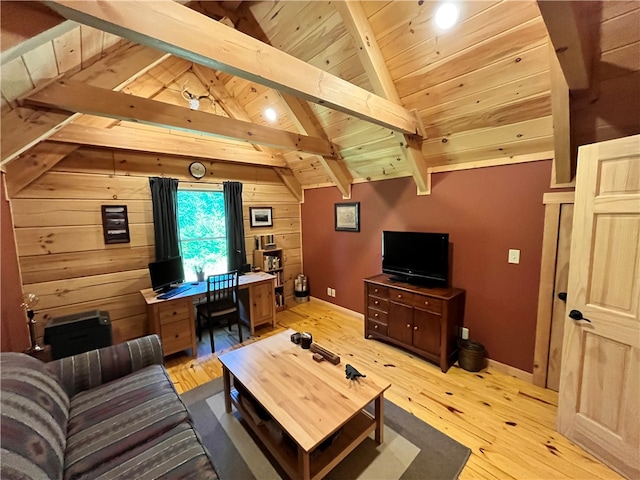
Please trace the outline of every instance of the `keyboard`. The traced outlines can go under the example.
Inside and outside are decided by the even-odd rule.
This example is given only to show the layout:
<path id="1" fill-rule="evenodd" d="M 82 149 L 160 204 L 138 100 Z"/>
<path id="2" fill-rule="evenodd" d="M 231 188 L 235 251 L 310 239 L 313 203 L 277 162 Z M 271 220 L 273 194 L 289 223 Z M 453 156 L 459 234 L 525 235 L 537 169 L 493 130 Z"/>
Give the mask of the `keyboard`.
<path id="1" fill-rule="evenodd" d="M 184 285 L 182 286 L 176 287 L 167 292 L 162 294 L 157 297 L 159 299 L 166 299 L 171 298 L 191 288 L 191 285 Z"/>

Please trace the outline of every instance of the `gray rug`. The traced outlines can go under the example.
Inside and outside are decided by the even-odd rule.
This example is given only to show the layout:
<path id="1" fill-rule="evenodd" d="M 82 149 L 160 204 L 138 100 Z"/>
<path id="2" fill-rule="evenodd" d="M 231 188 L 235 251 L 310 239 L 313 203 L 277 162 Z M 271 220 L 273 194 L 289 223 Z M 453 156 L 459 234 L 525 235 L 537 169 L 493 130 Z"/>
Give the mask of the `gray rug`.
<path id="1" fill-rule="evenodd" d="M 384 411 L 385 415 L 384 443 L 377 446 L 372 436 L 367 439 L 325 477 L 329 479 L 374 479 L 389 480 L 394 479 L 447 480 L 456 479 L 464 467 L 471 453 L 470 449 L 450 438 L 389 401 L 385 399 Z M 184 393 L 181 397 L 193 417 L 195 426 L 210 454 L 222 480 L 278 479 L 287 477 L 268 452 L 245 426 L 235 409 L 231 415 L 225 413 L 221 378 Z"/>

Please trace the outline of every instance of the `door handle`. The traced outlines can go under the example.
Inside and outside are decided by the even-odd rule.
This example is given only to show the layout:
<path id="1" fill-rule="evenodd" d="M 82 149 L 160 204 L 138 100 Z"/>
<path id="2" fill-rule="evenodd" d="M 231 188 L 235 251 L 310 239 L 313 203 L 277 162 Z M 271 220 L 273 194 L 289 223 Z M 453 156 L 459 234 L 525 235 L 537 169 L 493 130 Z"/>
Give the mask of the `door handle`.
<path id="1" fill-rule="evenodd" d="M 567 292 L 559 292 L 557 295 L 558 299 L 566 303 L 567 297 Z"/>
<path id="2" fill-rule="evenodd" d="M 591 320 L 588 319 L 582 316 L 584 315 L 578 310 L 571 310 L 569 314 L 569 317 L 575 321 L 579 321 L 583 320 L 587 322 L 591 323 Z"/>

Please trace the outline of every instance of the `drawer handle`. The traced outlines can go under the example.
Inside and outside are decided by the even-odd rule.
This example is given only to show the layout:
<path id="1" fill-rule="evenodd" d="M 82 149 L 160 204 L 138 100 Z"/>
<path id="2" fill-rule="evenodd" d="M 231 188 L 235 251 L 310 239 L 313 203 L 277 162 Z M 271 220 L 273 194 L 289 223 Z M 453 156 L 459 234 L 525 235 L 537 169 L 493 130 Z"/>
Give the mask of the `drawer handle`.
<path id="1" fill-rule="evenodd" d="M 414 330 L 417 330 L 419 328 L 416 326 L 414 326 Z"/>
<path id="2" fill-rule="evenodd" d="M 402 298 L 402 294 L 398 294 L 397 297 L 398 298 Z"/>
<path id="3" fill-rule="evenodd" d="M 375 312 L 374 317 L 379 317 L 379 315 L 380 314 L 376 313 Z"/>
<path id="4" fill-rule="evenodd" d="M 426 304 L 424 305 L 429 305 L 429 302 L 427 301 L 423 302 Z"/>
<path id="5" fill-rule="evenodd" d="M 375 305 L 378 305 L 379 303 L 378 299 L 377 301 L 376 299 L 374 302 Z"/>
<path id="6" fill-rule="evenodd" d="M 409 328 L 412 326 L 409 324 L 406 325 L 408 329 Z"/>
<path id="7" fill-rule="evenodd" d="M 374 325 L 374 329 L 378 329 L 378 325 Z"/>
<path id="8" fill-rule="evenodd" d="M 375 293 L 378 293 L 378 289 L 376 287 L 374 290 Z"/>

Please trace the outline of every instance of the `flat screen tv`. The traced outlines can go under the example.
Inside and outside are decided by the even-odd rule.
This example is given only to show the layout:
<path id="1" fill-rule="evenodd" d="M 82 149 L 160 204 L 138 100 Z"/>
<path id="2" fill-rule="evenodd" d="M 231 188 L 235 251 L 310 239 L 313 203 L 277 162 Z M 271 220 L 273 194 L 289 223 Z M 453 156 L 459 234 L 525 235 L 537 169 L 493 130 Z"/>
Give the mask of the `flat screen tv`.
<path id="1" fill-rule="evenodd" d="M 149 271 L 151 279 L 152 287 L 155 291 L 161 291 L 165 292 L 171 289 L 172 284 L 180 283 L 184 281 L 184 274 L 182 262 L 182 257 L 180 256 L 162 260 L 156 261 L 148 264 Z"/>
<path id="2" fill-rule="evenodd" d="M 382 238 L 382 268 L 383 272 L 404 281 L 432 287 L 447 287 L 449 282 L 449 233 L 383 231 Z"/>

